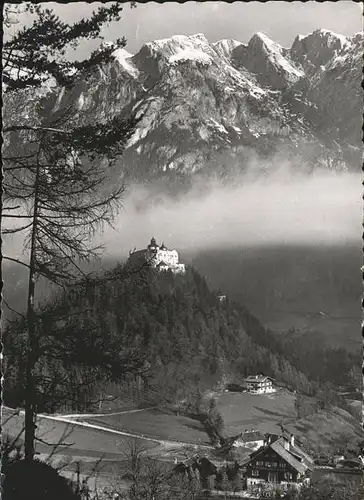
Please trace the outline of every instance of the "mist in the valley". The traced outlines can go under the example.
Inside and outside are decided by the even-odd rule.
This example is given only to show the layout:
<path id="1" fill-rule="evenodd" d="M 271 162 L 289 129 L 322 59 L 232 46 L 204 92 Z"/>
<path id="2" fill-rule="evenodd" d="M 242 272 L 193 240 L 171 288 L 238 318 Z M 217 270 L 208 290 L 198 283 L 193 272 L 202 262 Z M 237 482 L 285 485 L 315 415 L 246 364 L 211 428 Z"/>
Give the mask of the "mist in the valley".
<path id="1" fill-rule="evenodd" d="M 136 248 L 145 248 L 152 236 L 168 246 L 182 251 L 197 252 L 204 250 L 223 248 L 280 245 L 295 245 L 352 244 L 360 241 L 361 233 L 361 184 L 359 174 L 345 173 L 320 173 L 309 175 L 300 175 L 285 169 L 263 178 L 256 179 L 246 176 L 231 185 L 197 183 L 189 193 L 177 199 L 156 193 L 150 188 L 136 185 L 130 186 L 125 197 L 123 207 L 115 223 L 115 230 L 107 229 L 100 238 L 104 242 L 106 249 L 105 256 L 120 258 L 127 256 L 128 252 Z"/>
<path id="2" fill-rule="evenodd" d="M 145 247 L 153 236 L 160 242 L 184 252 L 196 253 L 206 250 L 240 247 L 290 245 L 332 245 L 361 244 L 361 174 L 322 172 L 311 174 L 300 174 L 286 166 L 269 175 L 254 177 L 247 173 L 232 184 L 225 184 L 209 181 L 197 181 L 189 192 L 177 197 L 166 196 L 164 189 L 151 185 L 147 186 L 137 185 L 128 186 L 120 212 L 115 221 L 114 228 L 107 228 L 95 239 L 105 245 L 104 257 L 123 260 L 131 250 Z M 21 234 L 3 239 L 3 253 L 17 258 L 22 254 L 23 242 Z"/>

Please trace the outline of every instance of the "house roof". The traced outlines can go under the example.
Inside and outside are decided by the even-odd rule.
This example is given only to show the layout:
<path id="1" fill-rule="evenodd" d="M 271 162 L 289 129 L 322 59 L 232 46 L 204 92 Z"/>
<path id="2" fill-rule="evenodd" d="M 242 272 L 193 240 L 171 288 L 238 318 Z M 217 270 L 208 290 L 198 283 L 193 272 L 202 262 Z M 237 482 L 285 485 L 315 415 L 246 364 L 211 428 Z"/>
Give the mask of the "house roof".
<path id="1" fill-rule="evenodd" d="M 279 439 L 269 446 L 280 456 L 294 468 L 300 473 L 305 473 L 309 466 L 299 461 L 290 451 L 285 448 L 284 444 L 283 439 Z"/>
<path id="2" fill-rule="evenodd" d="M 217 468 L 215 464 L 206 457 L 201 457 L 197 454 L 184 460 L 185 461 L 180 462 L 174 467 L 174 471 L 183 473 L 184 472 L 191 468 L 194 469 L 198 469 L 202 477 L 206 477 L 213 474 L 216 474 Z"/>
<path id="3" fill-rule="evenodd" d="M 302 474 L 312 467 L 312 459 L 296 446 L 290 446 L 291 450 L 298 456 L 303 456 L 301 457 L 306 459 L 302 462 L 292 454 L 291 451 L 286 449 L 284 444 L 285 438 L 281 437 L 267 446 L 263 446 L 249 456 L 251 457 L 245 461 L 244 461 L 243 465 L 247 465 L 251 460 L 256 458 L 263 452 L 269 448 L 273 450 L 284 460 L 288 463 L 300 473 Z"/>
<path id="4" fill-rule="evenodd" d="M 237 440 L 241 438 L 242 434 L 241 432 L 240 434 L 224 438 L 223 439 L 223 445 L 224 447 L 233 445 Z"/>
<path id="5" fill-rule="evenodd" d="M 339 461 L 337 465 L 344 466 L 362 466 L 363 464 L 361 460 L 356 458 L 350 458 L 348 459 L 344 459 Z"/>
<path id="6" fill-rule="evenodd" d="M 264 440 L 264 436 L 258 431 L 247 431 L 236 437 L 239 439 L 239 440 L 246 443 L 260 440 Z"/>
<path id="7" fill-rule="evenodd" d="M 292 446 L 291 444 L 291 452 L 294 454 L 296 454 L 301 457 L 309 464 L 313 464 L 313 459 L 299 447 L 296 445 Z"/>
<path id="8" fill-rule="evenodd" d="M 245 382 L 252 383 L 260 383 L 264 382 L 268 380 L 272 381 L 271 377 L 259 375 L 257 376 L 251 376 L 253 375 L 249 376 L 245 379 Z"/>

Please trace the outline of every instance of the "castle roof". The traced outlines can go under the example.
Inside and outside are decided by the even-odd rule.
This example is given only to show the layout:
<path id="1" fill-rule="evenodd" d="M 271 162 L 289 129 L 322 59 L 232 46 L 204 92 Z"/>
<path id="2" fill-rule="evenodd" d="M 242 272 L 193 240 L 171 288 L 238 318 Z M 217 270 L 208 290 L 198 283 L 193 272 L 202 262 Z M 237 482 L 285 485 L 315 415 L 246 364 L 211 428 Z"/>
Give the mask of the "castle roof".
<path id="1" fill-rule="evenodd" d="M 158 247 L 158 246 L 154 237 L 152 237 L 149 246 L 148 244 L 148 248 L 153 247 Z"/>

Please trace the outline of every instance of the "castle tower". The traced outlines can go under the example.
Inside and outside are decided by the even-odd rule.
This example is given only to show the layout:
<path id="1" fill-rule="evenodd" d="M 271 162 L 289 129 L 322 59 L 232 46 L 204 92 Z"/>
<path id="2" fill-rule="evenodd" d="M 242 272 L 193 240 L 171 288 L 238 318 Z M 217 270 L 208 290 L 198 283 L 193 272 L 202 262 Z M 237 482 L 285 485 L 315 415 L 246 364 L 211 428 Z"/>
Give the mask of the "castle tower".
<path id="1" fill-rule="evenodd" d="M 152 237 L 150 243 L 147 248 L 149 249 L 147 250 L 153 251 L 153 252 L 158 250 L 159 248 L 159 246 L 158 246 L 154 237 Z"/>

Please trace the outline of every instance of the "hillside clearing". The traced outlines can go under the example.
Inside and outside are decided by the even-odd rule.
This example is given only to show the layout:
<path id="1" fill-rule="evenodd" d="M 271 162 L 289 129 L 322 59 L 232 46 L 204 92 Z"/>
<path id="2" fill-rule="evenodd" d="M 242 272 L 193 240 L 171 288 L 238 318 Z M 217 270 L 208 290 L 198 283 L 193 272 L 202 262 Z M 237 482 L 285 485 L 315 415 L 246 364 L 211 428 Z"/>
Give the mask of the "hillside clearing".
<path id="1" fill-rule="evenodd" d="M 92 456 L 96 457 L 105 456 L 109 456 L 122 458 L 128 443 L 132 438 L 117 435 L 99 430 L 87 428 L 83 428 L 77 425 L 38 417 L 37 422 L 37 437 L 41 438 L 46 444 L 36 441 L 36 452 L 51 452 L 54 444 L 61 442 L 66 442 L 68 446 L 60 446 L 60 452 L 67 454 L 75 454 L 83 456 Z M 22 432 L 24 421 L 24 415 L 17 415 L 14 411 L 3 408 L 3 431 L 11 437 L 15 437 L 19 435 L 21 442 L 24 436 Z M 141 439 L 136 440 L 147 449 L 149 454 L 158 454 L 163 448 L 161 444 Z"/>
<path id="2" fill-rule="evenodd" d="M 280 390 L 275 393 L 267 395 L 255 395 L 244 393 L 224 393 L 219 396 L 217 400 L 217 406 L 222 415 L 224 421 L 227 434 L 236 434 L 252 428 L 257 429 L 264 433 L 280 433 L 279 423 L 283 421 L 294 419 L 296 415 L 294 406 L 295 396 L 287 391 Z"/>
<path id="3" fill-rule="evenodd" d="M 98 416 L 84 419 L 85 421 L 120 430 L 136 433 L 147 437 L 185 442 L 204 445 L 209 445 L 210 443 L 201 423 L 186 416 L 177 416 L 166 411 L 154 409 L 156 410 L 147 410 L 139 413 Z"/>

